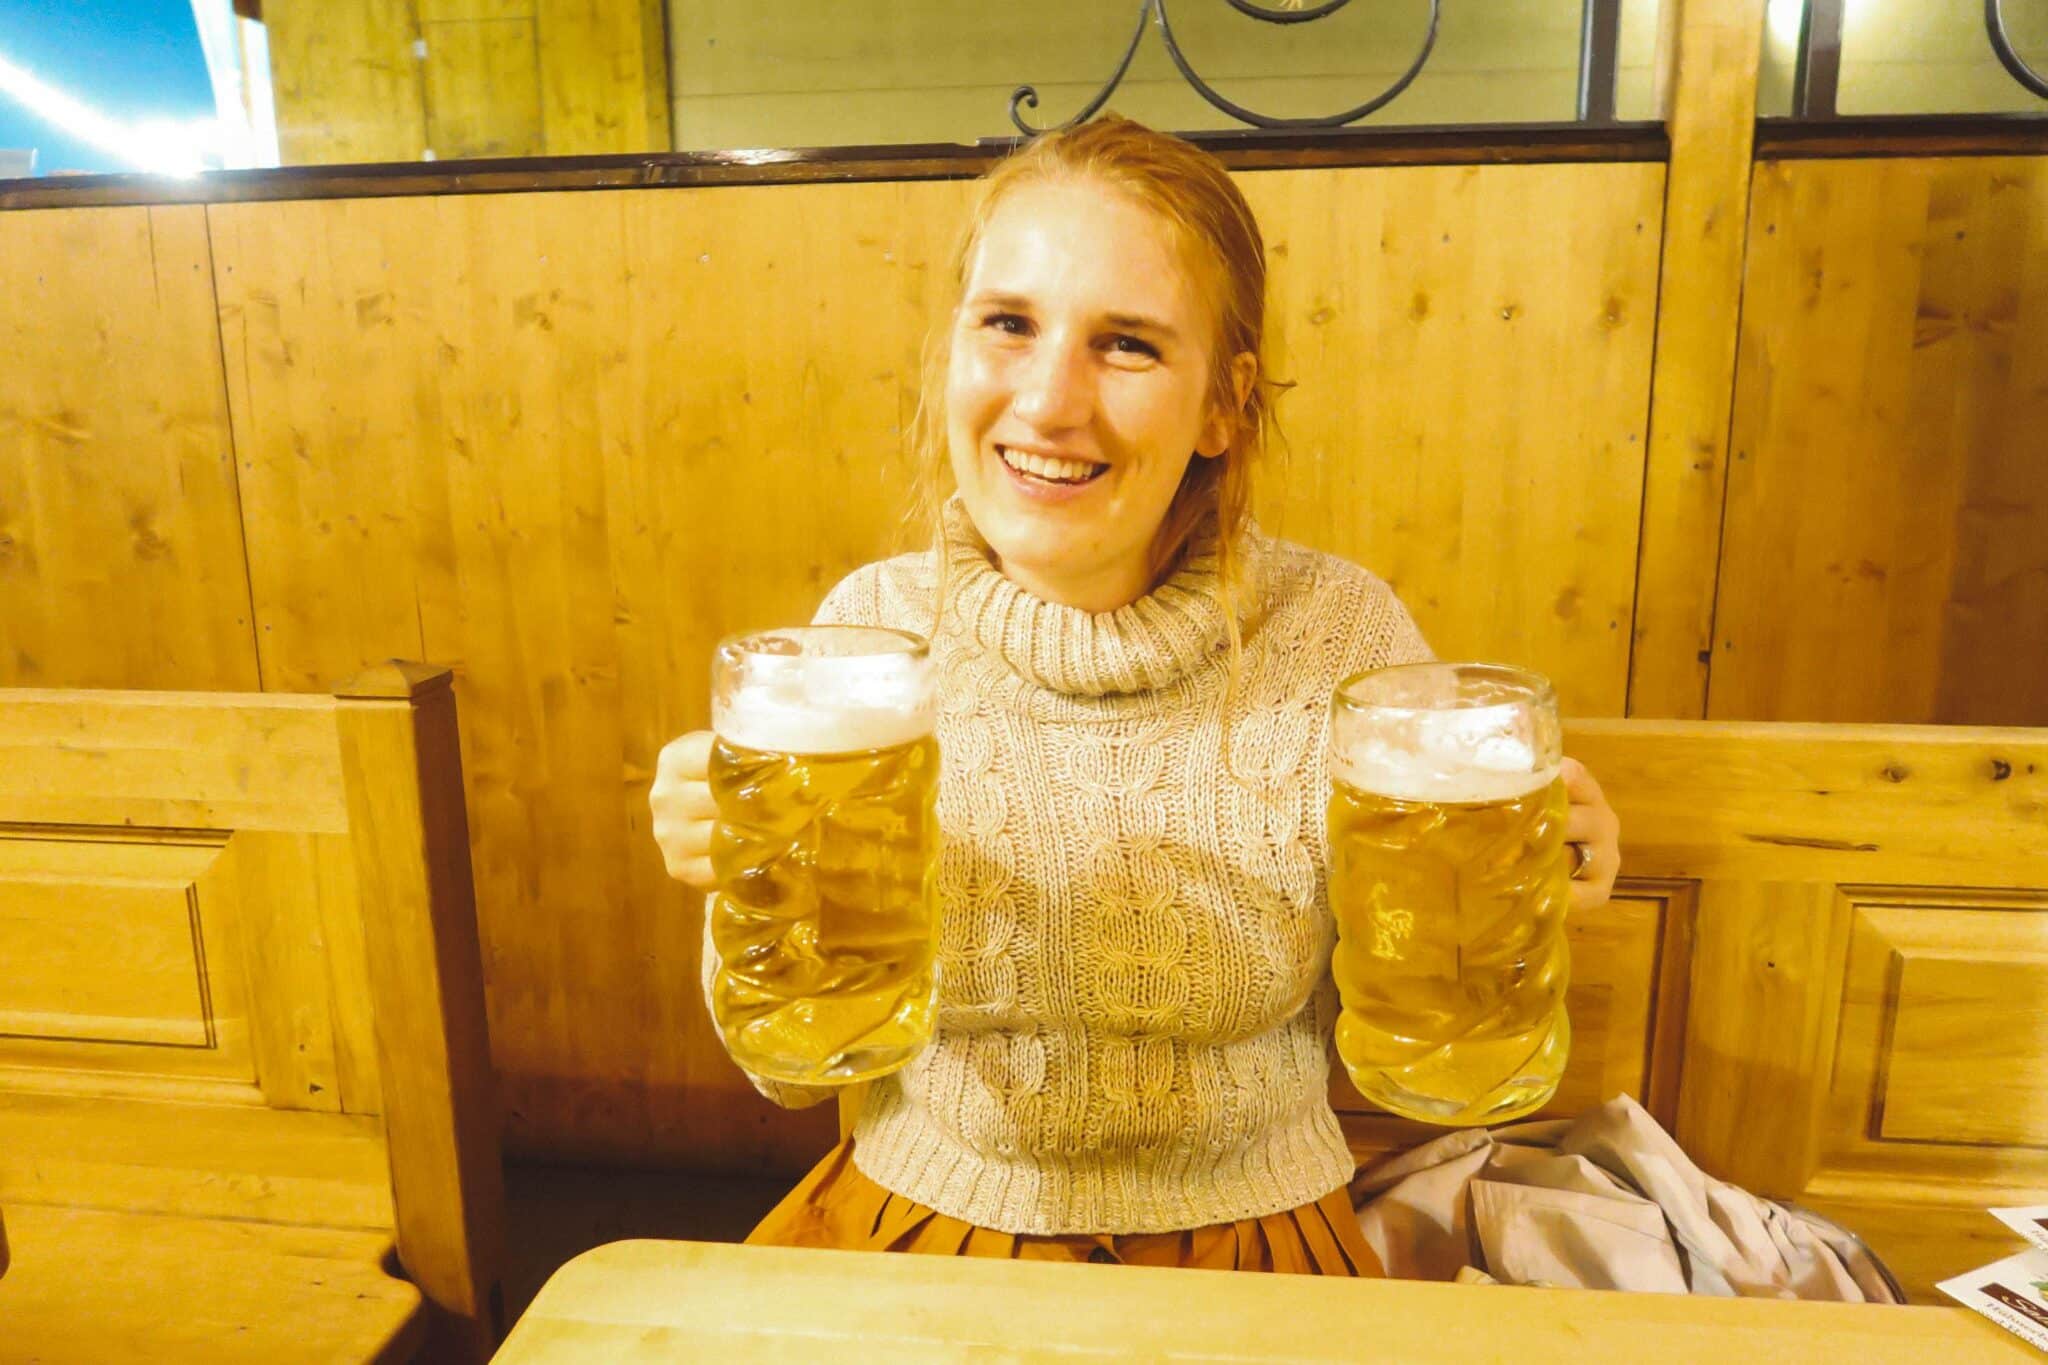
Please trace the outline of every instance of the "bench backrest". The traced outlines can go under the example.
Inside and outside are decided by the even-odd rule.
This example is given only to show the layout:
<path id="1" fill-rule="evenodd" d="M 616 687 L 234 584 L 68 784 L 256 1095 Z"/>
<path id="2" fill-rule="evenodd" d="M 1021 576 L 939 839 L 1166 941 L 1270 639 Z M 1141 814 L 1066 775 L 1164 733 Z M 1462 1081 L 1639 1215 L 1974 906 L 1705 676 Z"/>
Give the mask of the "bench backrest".
<path id="1" fill-rule="evenodd" d="M 436 1310 L 437 1358 L 482 1357 L 501 1332 L 502 1184 L 453 696 L 446 670 L 390 663 L 330 696 L 0 690 L 0 1049 L 0 1200 L 394 1230 L 402 1266 Z"/>

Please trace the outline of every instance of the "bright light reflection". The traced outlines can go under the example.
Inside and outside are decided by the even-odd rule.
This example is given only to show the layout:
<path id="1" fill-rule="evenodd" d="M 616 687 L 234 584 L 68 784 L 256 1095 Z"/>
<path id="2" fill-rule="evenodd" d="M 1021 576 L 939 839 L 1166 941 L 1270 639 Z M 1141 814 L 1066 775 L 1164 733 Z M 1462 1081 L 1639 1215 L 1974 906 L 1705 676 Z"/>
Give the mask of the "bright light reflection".
<path id="1" fill-rule="evenodd" d="M 108 115 L 44 81 L 26 69 L 0 55 L 0 91 L 70 135 L 142 171 L 180 177 L 192 177 L 207 169 L 206 151 L 218 151 L 221 136 L 213 119 L 185 122 L 157 119 L 132 124 Z"/>
<path id="2" fill-rule="evenodd" d="M 1771 37 L 1777 45 L 1788 48 L 1796 46 L 1799 35 L 1806 0 L 1769 0 L 1766 18 Z"/>

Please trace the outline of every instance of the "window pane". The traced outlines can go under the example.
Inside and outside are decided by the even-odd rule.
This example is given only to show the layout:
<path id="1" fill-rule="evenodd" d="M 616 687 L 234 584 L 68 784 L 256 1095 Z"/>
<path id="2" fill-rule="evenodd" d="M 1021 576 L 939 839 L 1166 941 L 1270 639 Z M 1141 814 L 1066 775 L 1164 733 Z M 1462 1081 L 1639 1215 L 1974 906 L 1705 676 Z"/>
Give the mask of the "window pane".
<path id="1" fill-rule="evenodd" d="M 1062 122 L 1087 104 L 1112 74 L 1136 28 L 1136 0 L 1045 0 L 1029 5 L 960 4 L 955 0 L 888 0 L 855 6 L 839 0 L 782 0 L 770 6 L 670 0 L 675 141 L 679 149 L 971 141 L 1014 133 L 1006 110 L 1017 86 L 1035 85 L 1042 103 L 1024 116 L 1040 125 Z M 1328 17 L 1290 26 L 1266 24 L 1241 15 L 1221 0 L 1183 0 L 1166 8 L 1188 64 L 1226 98 L 1276 118 L 1322 116 L 1351 108 L 1385 89 L 1413 61 L 1427 27 L 1427 0 L 1361 0 Z M 1564 121 L 1575 117 L 1582 15 L 1581 0 L 1498 0 L 1480 5 L 1446 0 L 1436 49 L 1415 83 L 1370 122 L 1416 124 Z M 1207 103 L 1180 77 L 1155 29 L 1148 32 L 1109 107 L 1158 126 L 1182 131 L 1244 127 Z M 1626 0 L 1623 31 L 1622 117 L 1649 117 L 1657 0 Z"/>
<path id="2" fill-rule="evenodd" d="M 2048 104 L 2018 84 L 1999 62 L 1987 35 L 1982 0 L 1846 0 L 1837 112 L 1844 114 L 2048 113 Z M 1771 0 L 1758 104 L 1761 114 L 1780 115 L 1792 113 L 1792 93 L 1803 0 Z M 2036 69 L 2048 75 L 2048 0 L 2005 0 L 2007 31 L 2020 55 Z"/>

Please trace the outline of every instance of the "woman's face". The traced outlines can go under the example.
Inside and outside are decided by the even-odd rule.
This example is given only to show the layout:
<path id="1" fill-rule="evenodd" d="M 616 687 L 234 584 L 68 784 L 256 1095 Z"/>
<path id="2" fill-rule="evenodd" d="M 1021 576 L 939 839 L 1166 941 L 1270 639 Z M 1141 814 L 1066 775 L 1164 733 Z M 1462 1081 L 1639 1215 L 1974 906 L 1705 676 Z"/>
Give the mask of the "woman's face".
<path id="1" fill-rule="evenodd" d="M 1167 224 L 1123 193 L 1087 182 L 1036 182 L 1011 191 L 995 208 L 975 249 L 952 334 L 946 404 L 950 460 L 966 511 L 1010 578 L 1044 599 L 1100 613 L 1124 605 L 1150 590 L 1149 553 L 1191 457 L 1221 455 L 1232 431 L 1209 404 L 1212 325 Z"/>

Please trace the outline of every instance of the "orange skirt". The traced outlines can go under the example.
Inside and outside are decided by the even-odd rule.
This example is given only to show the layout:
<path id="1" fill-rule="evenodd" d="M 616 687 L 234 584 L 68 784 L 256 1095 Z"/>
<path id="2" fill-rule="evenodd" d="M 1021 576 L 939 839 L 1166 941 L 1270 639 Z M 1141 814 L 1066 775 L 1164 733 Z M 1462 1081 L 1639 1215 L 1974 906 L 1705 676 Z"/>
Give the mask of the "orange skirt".
<path id="1" fill-rule="evenodd" d="M 1002 1258 L 1248 1270 L 1360 1277 L 1384 1277 L 1381 1261 L 1362 1236 L 1345 1187 L 1340 1187 L 1316 1201 L 1285 1212 L 1166 1233 L 1041 1235 L 1003 1233 L 954 1219 L 879 1186 L 859 1171 L 852 1161 L 852 1139 L 843 1139 L 748 1235 L 748 1244 L 794 1246 Z"/>

